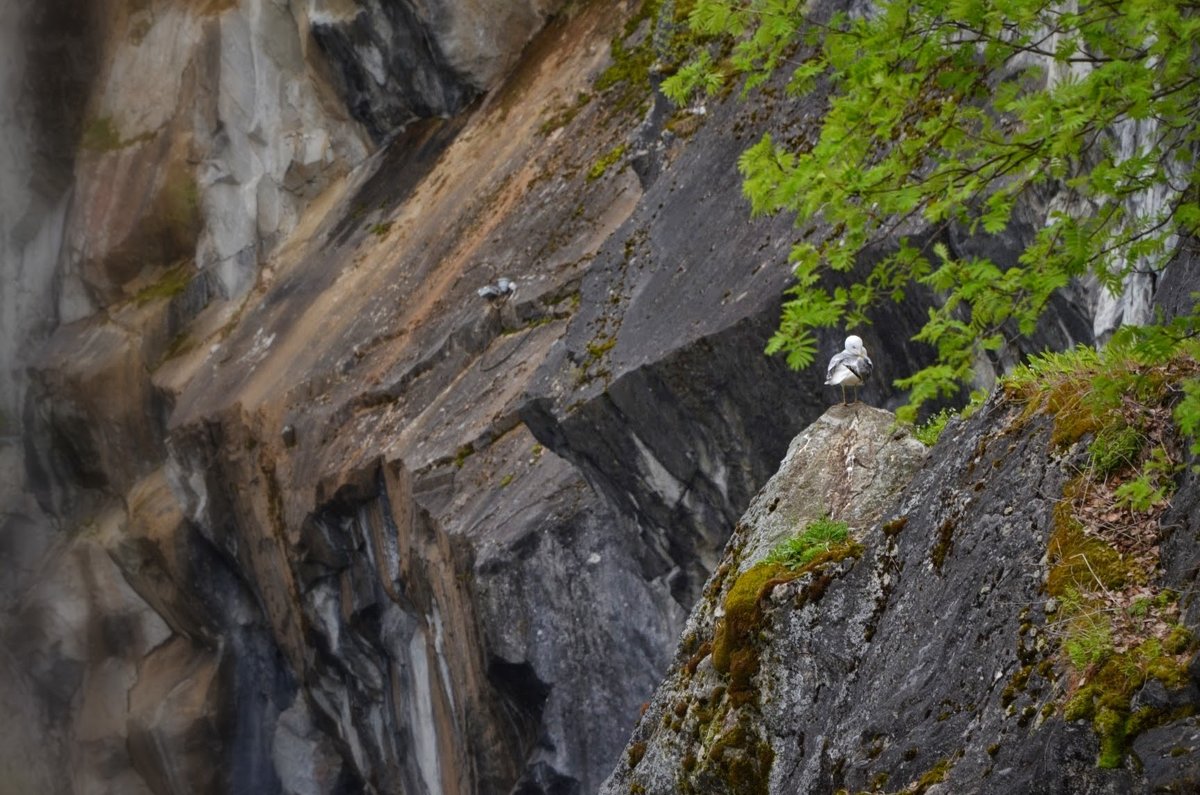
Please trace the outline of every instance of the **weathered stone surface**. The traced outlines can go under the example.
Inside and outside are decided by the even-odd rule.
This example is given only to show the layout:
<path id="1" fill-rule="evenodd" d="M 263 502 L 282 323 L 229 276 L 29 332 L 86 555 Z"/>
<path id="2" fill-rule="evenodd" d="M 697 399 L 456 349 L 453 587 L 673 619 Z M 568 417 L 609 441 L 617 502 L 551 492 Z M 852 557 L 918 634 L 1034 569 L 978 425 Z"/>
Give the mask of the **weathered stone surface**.
<path id="1" fill-rule="evenodd" d="M 1200 790 L 1200 718 L 1190 717 L 1174 723 L 1149 730 L 1134 740 L 1133 750 L 1142 765 L 1144 780 L 1150 792 L 1161 793 L 1185 793 Z"/>
<path id="2" fill-rule="evenodd" d="M 924 459 L 927 449 L 904 429 L 897 428 L 894 415 L 861 403 L 833 406 L 792 441 L 778 471 L 753 500 L 740 522 L 754 528 L 753 534 L 743 540 L 739 570 L 745 570 L 775 546 L 812 520 L 825 516 L 845 522 L 854 533 L 864 533 L 874 525 L 906 484 L 909 476 Z"/>
<path id="3" fill-rule="evenodd" d="M 12 776 L 5 781 L 37 791 L 92 793 L 120 791 L 134 793 L 146 792 L 127 748 L 127 694 L 139 675 L 139 661 L 171 634 L 158 616 L 133 592 L 93 536 L 103 535 L 119 515 L 111 512 L 92 527 L 90 536 L 74 540 L 41 571 L 33 587 L 22 593 L 0 634 L 6 674 L 0 681 L 0 699 L 12 707 L 0 738 L 0 763 Z"/>
<path id="4" fill-rule="evenodd" d="M 803 530 L 808 523 L 825 516 L 852 525 L 856 537 L 875 531 L 882 514 L 925 460 L 926 447 L 896 427 L 893 414 L 860 403 L 833 407 L 793 440 L 782 465 L 749 506 L 734 532 L 720 567 L 687 622 L 683 643 L 668 674 L 642 718 L 624 758 L 601 792 L 622 792 L 635 785 L 649 792 L 740 792 L 745 786 L 722 776 L 722 748 L 730 745 L 728 753 L 754 757 L 762 743 L 775 745 L 774 731 L 793 736 L 798 729 L 785 729 L 788 709 L 781 704 L 778 715 L 761 716 L 758 706 L 734 705 L 724 680 L 708 662 L 715 625 L 723 614 L 722 602 L 735 581 L 782 539 Z M 781 646 L 791 639 L 783 638 L 780 646 L 768 645 L 763 656 L 764 667 L 799 653 L 799 660 L 811 659 L 815 649 Z M 848 642 L 836 642 L 822 652 L 826 665 L 845 667 Z M 792 594 L 809 585 L 810 577 L 784 587 Z M 816 682 L 792 682 L 788 685 L 812 693 Z M 837 575 L 843 575 L 850 563 L 833 564 Z M 845 604 L 833 609 L 846 622 Z M 765 781 L 766 769 L 753 774 Z"/>
<path id="5" fill-rule="evenodd" d="M 218 792 L 222 790 L 223 748 L 217 719 L 223 709 L 218 684 L 218 654 L 195 647 L 184 638 L 176 638 L 146 657 L 141 666 L 136 686 L 129 690 L 130 734 L 129 745 L 134 764 L 153 793 L 172 794 Z"/>
<path id="6" fill-rule="evenodd" d="M 342 778 L 344 766 L 341 758 L 329 737 L 313 724 L 311 714 L 303 697 L 299 695 L 293 705 L 281 714 L 271 745 L 271 752 L 274 768 L 279 773 L 283 795 L 325 795 L 341 791 L 344 785 Z"/>
<path id="7" fill-rule="evenodd" d="M 627 753 L 601 791 L 611 794 L 641 787 L 645 792 L 833 792 L 932 786 L 955 792 L 1111 793 L 1189 790 L 1195 770 L 1174 747 L 1186 748 L 1195 729 L 1187 720 L 1147 733 L 1132 746 L 1145 768 L 1098 769 L 1098 740 L 1088 722 L 1066 722 L 1061 714 L 1062 685 L 1053 663 L 1048 620 L 1040 609 L 1047 539 L 1052 529 L 1052 512 L 1076 464 L 1049 451 L 1047 425 L 1020 420 L 1020 409 L 995 398 L 972 421 L 953 423 L 923 469 L 863 535 L 866 553 L 763 591 L 761 626 L 751 644 L 757 659 L 751 695 L 731 700 L 737 684 L 713 668 L 708 652 L 725 593 L 749 551 L 763 548 L 787 504 L 788 484 L 823 478 L 825 491 L 850 490 L 855 471 L 808 473 L 798 461 L 784 467 L 749 510 L 717 576 L 692 615 L 672 668 L 634 734 Z M 1167 582 L 1186 590 L 1194 587 L 1194 560 L 1181 578 L 1166 554 Z M 1173 535 L 1195 544 L 1195 527 L 1188 519 Z M 1174 692 L 1169 708 L 1195 703 L 1195 696 Z M 793 453 L 809 444 L 808 432 L 793 444 Z M 1188 488 L 1185 505 L 1195 506 L 1194 488 Z"/>

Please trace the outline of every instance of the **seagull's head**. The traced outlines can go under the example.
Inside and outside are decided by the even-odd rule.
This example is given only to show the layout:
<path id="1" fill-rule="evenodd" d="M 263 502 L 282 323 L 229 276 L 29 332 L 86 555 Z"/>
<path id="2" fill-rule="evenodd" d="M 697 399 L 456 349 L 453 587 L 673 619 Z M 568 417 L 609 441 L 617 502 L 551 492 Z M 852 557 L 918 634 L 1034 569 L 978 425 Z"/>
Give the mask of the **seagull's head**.
<path id="1" fill-rule="evenodd" d="M 862 339 L 856 335 L 849 335 L 845 341 L 845 350 L 852 353 L 859 354 L 865 353 L 865 350 Z"/>

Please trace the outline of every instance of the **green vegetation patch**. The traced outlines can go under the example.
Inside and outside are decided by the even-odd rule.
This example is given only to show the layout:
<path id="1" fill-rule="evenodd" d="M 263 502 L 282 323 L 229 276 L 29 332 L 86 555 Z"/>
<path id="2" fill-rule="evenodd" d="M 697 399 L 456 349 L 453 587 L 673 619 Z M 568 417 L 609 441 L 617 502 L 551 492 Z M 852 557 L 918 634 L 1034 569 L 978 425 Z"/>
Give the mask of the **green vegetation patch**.
<path id="1" fill-rule="evenodd" d="M 763 622 L 762 602 L 775 586 L 796 579 L 825 565 L 862 554 L 862 545 L 850 535 L 846 524 L 823 518 L 809 524 L 798 534 L 781 542 L 761 561 L 737 577 L 725 596 L 723 616 L 716 626 L 712 643 L 712 660 L 714 668 L 729 679 L 729 695 L 736 707 L 758 698 L 753 679 L 759 670 L 758 636 Z"/>
<path id="2" fill-rule="evenodd" d="M 909 391 L 910 404 L 897 413 L 910 420 L 927 401 L 956 397 L 974 379 L 980 356 L 1020 350 L 1055 305 L 1054 295 L 1084 277 L 1116 293 L 1130 274 L 1160 271 L 1200 229 L 1200 175 L 1195 168 L 1200 135 L 1193 117 L 1200 100 L 1193 47 L 1200 28 L 1191 0 L 1076 4 L 1069 13 L 1051 12 L 1042 0 L 979 0 L 935 3 L 889 0 L 870 14 L 832 13 L 821 4 L 784 3 L 773 0 L 697 0 L 686 18 L 696 38 L 712 37 L 728 46 L 728 56 L 698 47 L 662 89 L 678 103 L 738 78 L 746 88 L 784 86 L 788 96 L 820 109 L 814 128 L 795 135 L 765 134 L 738 159 L 745 193 L 755 214 L 783 213 L 794 217 L 801 230 L 788 258 L 796 280 L 787 288 L 779 329 L 766 348 L 800 369 L 816 362 L 816 330 L 860 326 L 882 307 L 933 290 L 925 324 L 913 338 L 937 351 L 935 361 L 895 385 Z M 1108 211 L 1069 210 L 1048 212 L 1018 257 L 995 262 L 984 254 L 955 252 L 943 239 L 946 228 L 959 226 L 981 240 L 1004 234 L 1017 219 L 1015 212 L 1051 185 L 1061 192 L 1062 207 L 1104 207 Z M 1148 151 L 1131 154 L 1106 143 L 1115 126 L 1152 118 L 1173 132 Z M 1173 198 L 1161 213 L 1125 213 L 1130 199 L 1164 192 Z M 1027 59 L 1031 41 L 1044 43 L 1048 25 L 1054 31 L 1054 45 Z M 903 225 L 930 230 L 922 239 L 906 238 L 896 230 Z M 1072 80 L 1046 80 L 1047 71 L 1072 70 Z M 1200 382 L 1193 378 L 1188 397 L 1200 406 Z M 882 241 L 895 241 L 881 257 L 870 254 Z M 1067 406 L 1079 396 L 1063 391 L 1057 397 Z M 1194 308 L 1182 323 L 1200 324 Z"/>
<path id="3" fill-rule="evenodd" d="M 587 175 L 588 181 L 594 181 L 602 177 L 610 167 L 621 160 L 627 150 L 627 143 L 621 142 L 614 147 L 607 153 L 594 163 Z"/>
<path id="4" fill-rule="evenodd" d="M 956 413 L 949 409 L 944 409 L 929 417 L 926 422 L 917 426 L 912 434 L 927 447 L 931 447 L 936 443 L 949 420 Z"/>
<path id="5" fill-rule="evenodd" d="M 1181 624 L 1176 595 L 1160 583 L 1161 520 L 1182 469 L 1185 438 L 1200 428 L 1200 403 L 1189 405 L 1187 385 L 1200 373 L 1196 345 L 1189 334 L 1164 342 L 1180 325 L 1120 332 L 1103 352 L 1082 348 L 1038 357 L 1004 381 L 1005 396 L 1024 405 L 1018 423 L 1040 413 L 1054 418 L 1050 445 L 1059 451 L 1086 443 L 1087 458 L 1055 506 L 1047 550 L 1047 594 L 1058 602 L 1050 632 L 1058 642 L 1061 663 L 1068 671 L 1068 694 L 1061 706 L 1066 720 L 1089 720 L 1099 740 L 1098 765 L 1106 769 L 1122 766 L 1131 742 L 1142 731 L 1180 717 L 1192 709 L 1132 709 L 1133 696 L 1148 682 L 1157 681 L 1170 691 L 1188 686 L 1187 666 L 1197 646 L 1194 636 Z"/>
<path id="6" fill-rule="evenodd" d="M 597 77 L 594 86 L 596 90 L 611 95 L 607 103 L 617 111 L 640 111 L 648 102 L 652 91 L 651 72 L 653 68 L 666 77 L 671 75 L 705 43 L 712 39 L 689 26 L 688 20 L 696 5 L 695 0 L 643 0 L 638 12 L 628 19 L 622 29 L 611 41 L 612 64 Z"/>
<path id="7" fill-rule="evenodd" d="M 800 533 L 785 540 L 772 549 L 765 559 L 766 563 L 779 563 L 793 570 L 803 567 L 819 555 L 839 546 L 846 544 L 850 539 L 847 523 L 823 517 L 811 523 Z"/>

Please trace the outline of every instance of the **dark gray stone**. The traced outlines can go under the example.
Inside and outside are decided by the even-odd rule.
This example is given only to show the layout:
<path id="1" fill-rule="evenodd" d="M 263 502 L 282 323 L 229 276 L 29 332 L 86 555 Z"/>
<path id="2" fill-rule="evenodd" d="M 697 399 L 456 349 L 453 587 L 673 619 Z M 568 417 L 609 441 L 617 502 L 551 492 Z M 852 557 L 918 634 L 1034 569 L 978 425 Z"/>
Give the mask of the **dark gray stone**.
<path id="1" fill-rule="evenodd" d="M 1200 718 L 1192 717 L 1146 731 L 1134 741 L 1133 750 L 1142 764 L 1146 792 L 1163 793 L 1192 793 L 1200 791 Z"/>

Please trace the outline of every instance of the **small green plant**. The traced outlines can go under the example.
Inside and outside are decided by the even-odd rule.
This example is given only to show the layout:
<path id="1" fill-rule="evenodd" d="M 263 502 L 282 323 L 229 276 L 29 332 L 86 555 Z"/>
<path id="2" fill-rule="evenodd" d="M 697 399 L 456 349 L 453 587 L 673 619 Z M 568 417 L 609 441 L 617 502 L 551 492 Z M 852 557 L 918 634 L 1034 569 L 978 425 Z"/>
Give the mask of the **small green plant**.
<path id="1" fill-rule="evenodd" d="M 914 430 L 914 436 L 927 447 L 931 447 L 936 443 L 948 422 L 957 412 L 951 409 L 944 409 L 930 416 L 925 423 L 918 425 Z"/>
<path id="2" fill-rule="evenodd" d="M 611 336 L 598 336 L 585 346 L 588 356 L 588 361 L 593 362 L 601 359 L 616 345 L 616 338 Z"/>
<path id="3" fill-rule="evenodd" d="M 961 410 L 949 408 L 943 409 L 933 414 L 923 423 L 916 426 L 913 430 L 913 435 L 927 447 L 931 447 L 937 442 L 949 421 L 956 416 L 966 419 L 974 415 L 984 404 L 988 397 L 988 392 L 984 390 L 976 390 L 971 393 L 970 400 Z"/>
<path id="4" fill-rule="evenodd" d="M 1165 449 L 1161 447 L 1155 447 L 1137 477 L 1119 486 L 1113 494 L 1119 506 L 1135 511 L 1146 512 L 1163 505 L 1176 488 L 1176 476 L 1183 466 L 1173 462 Z"/>
<path id="5" fill-rule="evenodd" d="M 1118 423 L 1101 431 L 1090 444 L 1088 449 L 1090 461 L 1097 477 L 1104 478 L 1134 464 L 1146 441 L 1144 434 L 1137 427 Z"/>
<path id="6" fill-rule="evenodd" d="M 819 555 L 847 542 L 849 538 L 848 523 L 824 517 L 808 524 L 802 532 L 783 541 L 773 548 L 764 560 L 765 563 L 778 563 L 790 569 L 799 569 L 813 560 Z"/>
<path id="7" fill-rule="evenodd" d="M 456 469 L 461 469 L 469 458 L 476 452 L 472 443 L 468 443 L 459 447 L 456 452 L 453 464 Z"/>
<path id="8" fill-rule="evenodd" d="M 1151 603 L 1151 599 L 1144 597 L 1134 599 L 1127 611 L 1131 618 L 1145 618 L 1149 613 Z"/>
<path id="9" fill-rule="evenodd" d="M 369 227 L 368 232 L 377 237 L 385 237 L 390 231 L 392 227 L 392 222 L 380 222 Z"/>
<path id="10" fill-rule="evenodd" d="M 1094 613 L 1077 616 L 1071 623 L 1063 646 L 1076 669 L 1082 671 L 1102 662 L 1113 652 L 1112 633 L 1110 623 L 1102 614 Z"/>

